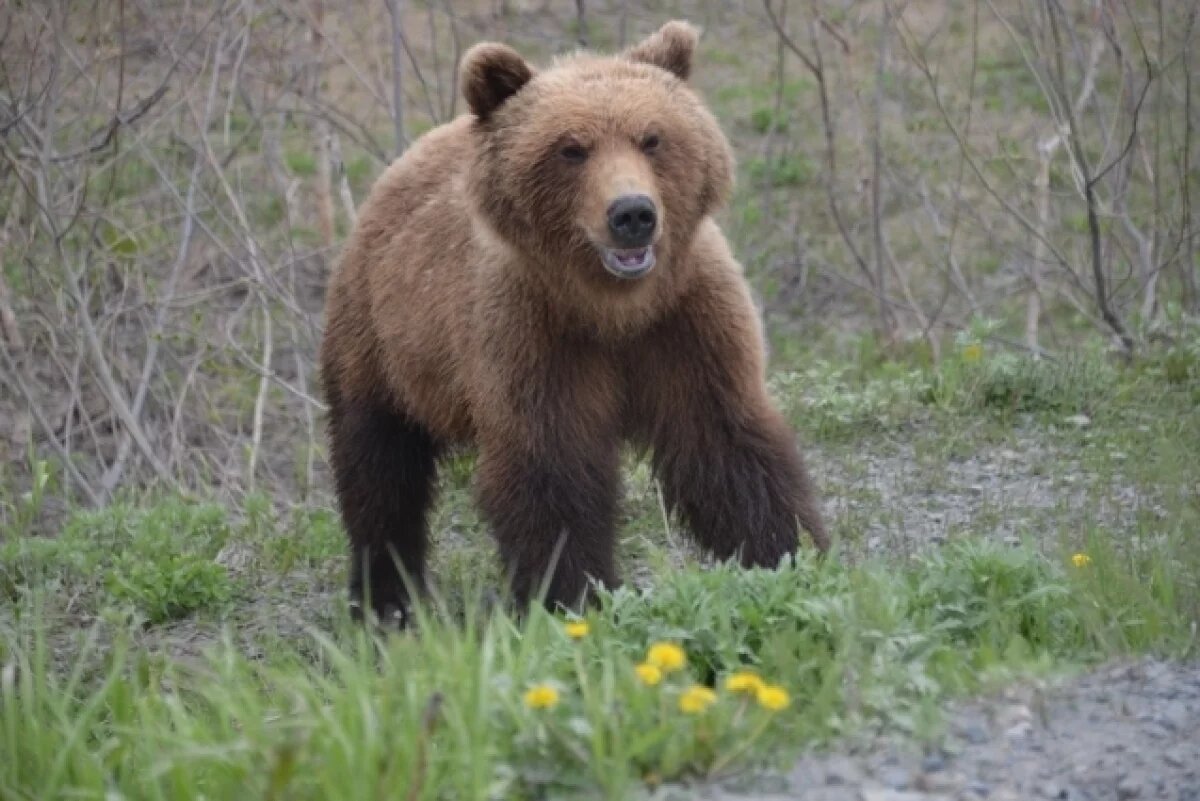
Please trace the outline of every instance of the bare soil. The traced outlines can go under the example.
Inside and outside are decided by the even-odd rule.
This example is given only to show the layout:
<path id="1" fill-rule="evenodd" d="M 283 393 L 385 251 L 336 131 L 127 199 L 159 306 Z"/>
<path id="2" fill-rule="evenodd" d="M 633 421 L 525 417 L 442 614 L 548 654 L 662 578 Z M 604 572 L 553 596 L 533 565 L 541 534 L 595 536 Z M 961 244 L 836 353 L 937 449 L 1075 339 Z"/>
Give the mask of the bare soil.
<path id="1" fill-rule="evenodd" d="M 654 801 L 689 798 L 707 801 L 927 801 L 1130 801 L 1136 799 L 1198 801 L 1200 794 L 1200 665 L 1149 660 L 1113 665 L 1048 686 L 1028 685 L 962 704 L 948 714 L 944 733 L 931 744 L 893 735 L 882 735 L 802 758 L 789 773 L 757 778 L 751 787 L 668 788 L 660 792 Z"/>

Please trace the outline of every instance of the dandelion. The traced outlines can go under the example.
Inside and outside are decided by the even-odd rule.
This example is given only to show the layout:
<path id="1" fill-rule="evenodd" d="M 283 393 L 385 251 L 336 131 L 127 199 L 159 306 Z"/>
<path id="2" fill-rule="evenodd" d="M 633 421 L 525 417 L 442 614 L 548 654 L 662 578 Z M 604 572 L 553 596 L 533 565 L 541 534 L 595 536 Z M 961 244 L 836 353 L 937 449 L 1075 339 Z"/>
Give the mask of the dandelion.
<path id="1" fill-rule="evenodd" d="M 558 690 L 547 684 L 538 684 L 528 689 L 524 695 L 524 702 L 526 706 L 532 709 L 550 709 L 557 705 L 559 701 L 559 694 Z"/>
<path id="2" fill-rule="evenodd" d="M 590 632 L 590 626 L 588 622 L 583 620 L 567 622 L 564 626 L 564 630 L 568 637 L 575 640 L 580 640 L 587 636 Z"/>
<path id="3" fill-rule="evenodd" d="M 1073 554 L 1071 558 L 1072 564 L 1077 568 L 1083 568 L 1089 566 L 1092 561 L 1091 557 L 1082 552 Z"/>
<path id="4" fill-rule="evenodd" d="M 744 693 L 753 694 L 758 692 L 764 685 L 763 681 L 758 675 L 751 671 L 745 670 L 741 670 L 733 673 L 728 676 L 725 681 L 725 688 L 730 691 L 736 693 Z"/>
<path id="5" fill-rule="evenodd" d="M 652 687 L 660 683 L 662 679 L 662 670 L 655 665 L 647 662 L 636 665 L 634 669 L 637 677 L 644 685 Z"/>
<path id="6" fill-rule="evenodd" d="M 679 706 L 682 711 L 688 714 L 701 714 L 718 699 L 716 693 L 710 688 L 700 685 L 693 685 L 682 694 L 679 699 Z"/>
<path id="7" fill-rule="evenodd" d="M 664 673 L 668 673 L 682 669 L 686 664 L 686 655 L 683 649 L 676 644 L 668 642 L 659 642 L 651 646 L 647 654 L 646 663 L 657 667 Z"/>
<path id="8" fill-rule="evenodd" d="M 965 363 L 977 363 L 982 359 L 983 353 L 983 348 L 981 344 L 973 343 L 966 346 L 962 349 L 962 358 Z"/>
<path id="9" fill-rule="evenodd" d="M 760 706 L 771 711 L 779 711 L 787 707 L 790 703 L 790 697 L 786 690 L 776 685 L 762 684 L 756 691 L 756 699 Z"/>

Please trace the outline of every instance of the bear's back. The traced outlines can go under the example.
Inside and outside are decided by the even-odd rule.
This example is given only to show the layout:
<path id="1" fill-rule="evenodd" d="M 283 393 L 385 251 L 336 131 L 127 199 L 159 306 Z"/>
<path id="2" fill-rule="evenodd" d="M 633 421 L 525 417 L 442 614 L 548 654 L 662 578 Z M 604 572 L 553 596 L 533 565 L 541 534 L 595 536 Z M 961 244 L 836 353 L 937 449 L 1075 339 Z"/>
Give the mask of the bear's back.
<path id="1" fill-rule="evenodd" d="M 341 313 L 330 315 L 342 328 L 333 360 L 359 365 L 354 377 L 378 391 L 384 383 L 405 406 L 422 411 L 447 439 L 469 438 L 470 424 L 462 380 L 467 343 L 463 340 L 471 328 L 465 318 L 472 293 L 471 225 L 462 181 L 471 157 L 470 116 L 462 116 L 423 135 L 379 176 L 360 211 L 358 222 L 331 282 L 328 302 Z M 370 376 L 360 368 L 370 363 Z"/>

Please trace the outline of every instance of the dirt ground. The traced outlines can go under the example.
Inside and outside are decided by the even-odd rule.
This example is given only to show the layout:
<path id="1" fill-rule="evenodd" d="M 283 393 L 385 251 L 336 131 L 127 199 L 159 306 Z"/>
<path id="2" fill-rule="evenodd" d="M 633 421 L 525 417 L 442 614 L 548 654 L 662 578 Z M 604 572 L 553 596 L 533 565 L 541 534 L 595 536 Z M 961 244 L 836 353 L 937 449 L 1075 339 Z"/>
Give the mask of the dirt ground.
<path id="1" fill-rule="evenodd" d="M 942 736 L 926 745 L 892 735 L 864 739 L 828 752 L 811 754 L 801 759 L 789 773 L 755 779 L 750 787 L 664 788 L 654 801 L 690 798 L 705 801 L 894 801 L 1130 801 L 1136 799 L 1198 801 L 1200 791 L 1200 665 L 1148 660 L 1111 666 L 1047 686 L 1025 686 L 960 705 L 949 713 Z"/>

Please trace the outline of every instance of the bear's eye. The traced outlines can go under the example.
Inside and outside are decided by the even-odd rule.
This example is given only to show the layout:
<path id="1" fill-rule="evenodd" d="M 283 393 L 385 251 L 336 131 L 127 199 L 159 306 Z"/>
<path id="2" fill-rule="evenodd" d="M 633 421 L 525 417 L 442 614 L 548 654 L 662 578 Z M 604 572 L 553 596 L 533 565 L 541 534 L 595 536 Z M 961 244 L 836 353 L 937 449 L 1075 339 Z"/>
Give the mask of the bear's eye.
<path id="1" fill-rule="evenodd" d="M 582 163 L 587 159 L 588 153 L 586 148 L 578 144 L 568 144 L 561 147 L 559 151 L 560 157 L 569 162 L 574 163 Z"/>
<path id="2" fill-rule="evenodd" d="M 656 134 L 648 134 L 642 139 L 641 146 L 644 153 L 651 154 L 658 150 L 660 143 L 660 137 Z"/>

